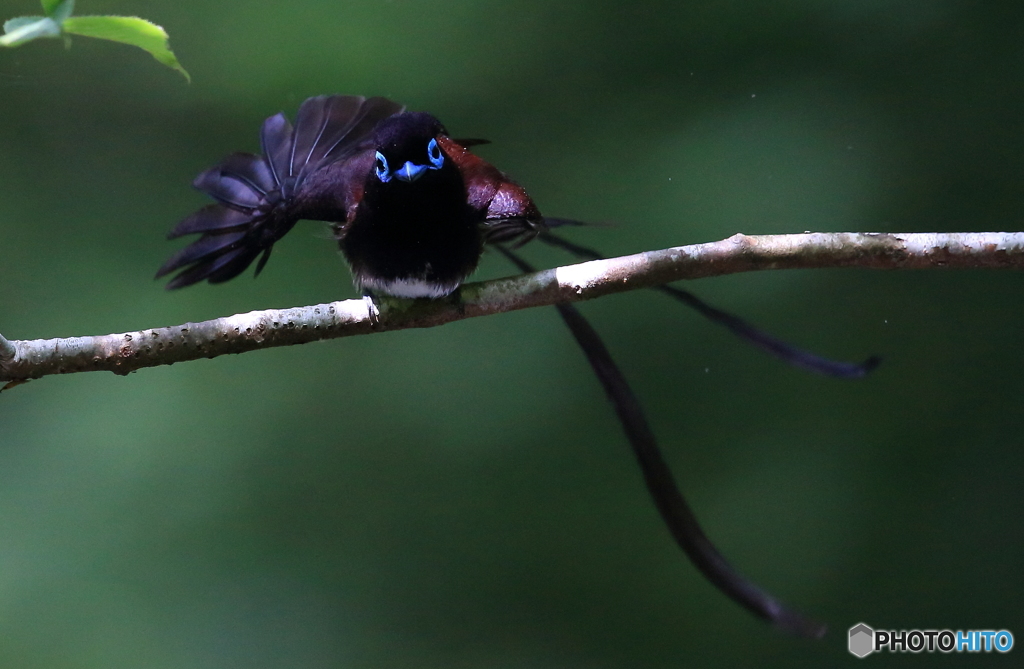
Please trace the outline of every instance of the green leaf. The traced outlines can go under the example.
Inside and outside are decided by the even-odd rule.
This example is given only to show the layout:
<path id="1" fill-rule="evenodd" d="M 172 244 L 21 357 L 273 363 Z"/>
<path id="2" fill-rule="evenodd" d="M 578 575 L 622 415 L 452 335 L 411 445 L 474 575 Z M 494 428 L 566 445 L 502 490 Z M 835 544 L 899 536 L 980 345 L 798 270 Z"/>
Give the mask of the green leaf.
<path id="1" fill-rule="evenodd" d="M 19 17 L 7 21 L 4 25 L 4 34 L 0 39 L 0 46 L 13 47 L 38 38 L 49 37 L 59 37 L 61 33 L 60 26 L 52 19 L 48 17 Z"/>
<path id="2" fill-rule="evenodd" d="M 5 33 L 10 33 L 27 25 L 39 22 L 48 17 L 34 16 L 25 16 L 23 17 L 17 17 L 6 21 L 3 27 Z"/>
<path id="3" fill-rule="evenodd" d="M 179 72 L 190 82 L 190 76 L 182 67 L 169 47 L 167 34 L 162 27 L 140 18 L 115 16 L 80 16 L 67 18 L 62 25 L 64 32 L 114 41 L 139 47 L 148 52 L 159 62 Z"/>
<path id="4" fill-rule="evenodd" d="M 65 0 L 57 2 L 44 0 L 43 4 L 48 16 L 61 25 L 72 13 L 74 8 L 75 0 Z M 47 9 L 47 5 L 52 5 L 52 8 Z"/>
<path id="5" fill-rule="evenodd" d="M 44 11 L 46 15 L 52 17 L 59 6 L 65 2 L 65 0 L 42 0 L 41 3 Z M 71 4 L 73 5 L 74 0 L 71 0 Z"/>

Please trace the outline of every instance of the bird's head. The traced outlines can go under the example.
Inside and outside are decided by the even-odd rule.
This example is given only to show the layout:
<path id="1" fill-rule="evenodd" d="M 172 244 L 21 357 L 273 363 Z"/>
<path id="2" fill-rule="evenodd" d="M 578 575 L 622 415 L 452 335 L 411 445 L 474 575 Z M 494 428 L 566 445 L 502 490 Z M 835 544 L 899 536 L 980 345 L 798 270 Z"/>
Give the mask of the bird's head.
<path id="1" fill-rule="evenodd" d="M 446 134 L 445 127 L 434 117 L 424 112 L 406 112 L 391 116 L 379 123 L 374 132 L 376 148 L 372 177 L 381 183 L 388 183 L 394 181 L 412 183 L 429 173 L 442 170 L 449 160 L 438 144 L 437 137 Z"/>

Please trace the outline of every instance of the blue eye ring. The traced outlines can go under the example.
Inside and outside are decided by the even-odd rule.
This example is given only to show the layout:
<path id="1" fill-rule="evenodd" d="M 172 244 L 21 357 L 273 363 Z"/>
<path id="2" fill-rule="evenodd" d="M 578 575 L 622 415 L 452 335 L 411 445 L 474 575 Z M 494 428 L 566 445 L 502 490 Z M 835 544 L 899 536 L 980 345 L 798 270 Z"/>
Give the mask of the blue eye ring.
<path id="1" fill-rule="evenodd" d="M 434 169 L 440 169 L 444 162 L 444 156 L 435 138 L 430 140 L 427 147 L 427 156 Z"/>
<path id="2" fill-rule="evenodd" d="M 375 155 L 375 161 L 374 166 L 375 174 L 382 183 L 386 183 L 392 179 L 392 175 L 389 168 L 387 160 L 381 152 L 377 151 Z"/>

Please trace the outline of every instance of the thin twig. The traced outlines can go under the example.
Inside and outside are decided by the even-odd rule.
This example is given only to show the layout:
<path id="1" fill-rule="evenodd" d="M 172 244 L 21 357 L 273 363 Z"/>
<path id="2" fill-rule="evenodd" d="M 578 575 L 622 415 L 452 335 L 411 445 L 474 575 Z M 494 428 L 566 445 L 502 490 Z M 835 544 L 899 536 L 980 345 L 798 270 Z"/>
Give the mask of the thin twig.
<path id="1" fill-rule="evenodd" d="M 466 318 L 582 300 L 676 281 L 758 270 L 837 267 L 900 268 L 933 268 L 1024 267 L 1024 233 L 928 233 L 906 234 L 851 233 L 810 233 L 793 235 L 749 236 L 737 235 L 718 242 L 678 247 L 551 269 L 527 275 L 465 285 L 453 300 L 406 300 L 385 298 L 376 303 L 361 299 L 290 309 L 259 311 L 198 323 L 101 336 L 8 342 L 0 356 L 0 382 L 36 378 L 51 374 L 105 370 L 123 374 L 143 368 L 258 349 L 389 330 L 434 326 Z"/>

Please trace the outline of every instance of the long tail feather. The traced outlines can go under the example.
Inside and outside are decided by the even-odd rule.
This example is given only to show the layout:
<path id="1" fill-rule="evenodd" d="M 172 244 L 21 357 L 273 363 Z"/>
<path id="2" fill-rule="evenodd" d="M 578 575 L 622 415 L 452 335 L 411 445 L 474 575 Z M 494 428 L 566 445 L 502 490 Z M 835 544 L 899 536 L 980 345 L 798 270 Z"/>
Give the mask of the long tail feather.
<path id="1" fill-rule="evenodd" d="M 787 606 L 739 573 L 721 554 L 707 537 L 675 482 L 671 472 L 661 453 L 639 402 L 597 332 L 572 304 L 557 304 L 559 313 L 582 349 L 614 408 L 642 471 L 647 488 L 662 518 L 676 542 L 697 568 L 715 587 L 752 613 L 782 630 L 802 637 L 819 638 L 826 632 L 826 625 L 807 618 Z M 495 247 L 523 272 L 533 272 L 533 268 L 504 246 Z"/>
<path id="2" fill-rule="evenodd" d="M 790 365 L 827 376 L 842 378 L 862 378 L 879 366 L 881 358 L 874 355 L 859 363 L 831 360 L 797 347 L 759 329 L 740 318 L 710 305 L 688 291 L 670 285 L 662 285 L 655 288 L 692 308 L 709 320 L 723 326 L 738 337 Z M 603 255 L 592 249 L 579 245 L 546 231 L 541 231 L 538 236 L 541 241 L 569 252 L 578 257 L 595 260 L 604 259 Z M 578 222 L 565 219 L 545 219 L 549 228 L 561 225 L 585 225 Z"/>

